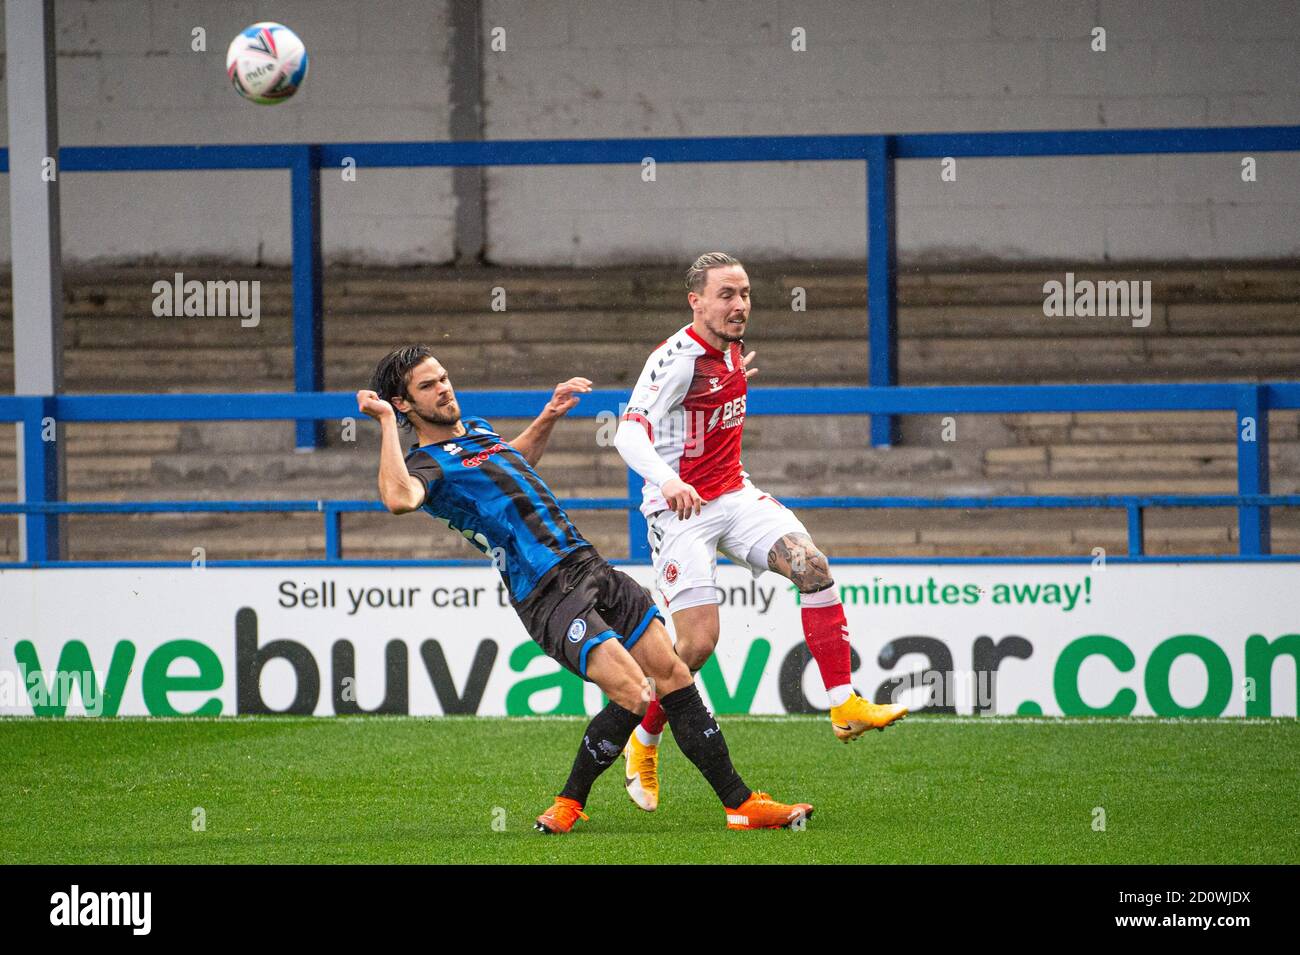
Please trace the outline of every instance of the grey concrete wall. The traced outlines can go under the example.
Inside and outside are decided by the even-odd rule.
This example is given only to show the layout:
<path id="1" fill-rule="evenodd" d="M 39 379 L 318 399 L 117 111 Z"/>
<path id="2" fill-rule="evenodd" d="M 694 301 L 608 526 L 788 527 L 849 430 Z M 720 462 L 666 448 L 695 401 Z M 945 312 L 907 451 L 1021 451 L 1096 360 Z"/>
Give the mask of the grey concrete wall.
<path id="1" fill-rule="evenodd" d="M 444 139 L 448 125 L 446 13 L 444 0 L 273 0 L 58 0 L 56 7 L 61 145 L 299 142 Z M 289 181 L 288 172 L 237 172 L 69 174 L 61 178 L 65 257 L 74 262 L 211 257 L 242 262 L 288 262 L 290 253 Z M 338 171 L 322 177 L 323 237 L 326 258 L 391 263 L 437 261 L 450 257 L 453 214 L 449 170 L 360 170 L 355 182 L 345 182 Z M 290 102 L 262 107 L 239 98 L 225 78 L 225 53 L 230 40 L 245 26 L 265 18 L 283 22 L 302 36 L 310 56 L 307 82 Z M 0 191 L 0 258 L 9 259 L 8 187 Z M 206 53 L 191 50 L 193 28 L 206 30 Z"/>
<path id="2" fill-rule="evenodd" d="M 491 138 L 851 133 L 1236 125 L 1300 123 L 1300 5 L 1291 0 L 1222 3 L 1209 0 L 872 0 L 857 3 L 828 0 L 638 3 L 485 0 L 486 23 L 506 28 L 507 52 L 486 52 L 487 133 Z M 960 161 L 955 182 L 942 182 L 937 161 L 901 163 L 898 198 L 900 250 L 905 259 L 953 259 L 1273 258 L 1300 252 L 1300 156 L 1259 155 L 1257 182 L 1242 183 L 1239 156 L 1212 156 Z M 865 186 L 860 164 L 659 166 L 655 183 L 643 183 L 635 168 L 503 169 L 491 171 L 491 253 L 500 260 L 587 264 L 640 255 L 678 259 L 709 246 L 801 258 L 860 257 L 865 246 Z M 1106 29 L 1106 52 L 1089 49 L 1096 25 Z M 807 51 L 791 51 L 792 30 L 806 31 Z"/>
<path id="3" fill-rule="evenodd" d="M 483 0 L 485 130 L 489 138 L 649 136 L 1102 128 L 1300 123 L 1300 5 L 1292 0 L 797 0 Z M 441 139 L 447 137 L 449 50 L 445 0 L 275 0 L 59 0 L 60 133 L 64 144 Z M 959 161 L 956 182 L 942 182 L 937 161 L 901 163 L 898 201 L 901 254 L 906 259 L 1121 259 L 1278 258 L 1300 254 L 1300 156 L 1262 154 L 1256 183 L 1242 183 L 1239 156 L 1209 156 Z M 655 182 L 643 182 L 638 167 L 494 169 L 487 176 L 488 255 L 499 262 L 580 265 L 647 259 L 677 261 L 705 247 L 725 247 L 753 257 L 860 258 L 866 245 L 864 171 L 855 163 L 658 166 Z M 209 257 L 284 263 L 290 248 L 286 173 L 69 174 L 63 181 L 65 250 L 69 261 Z M 328 261 L 443 262 L 452 257 L 454 200 L 447 171 L 361 171 L 356 184 L 324 175 L 325 253 Z M 309 79 L 294 101 L 270 108 L 242 102 L 223 79 L 225 44 L 243 25 L 265 17 L 281 20 L 302 34 L 312 57 Z M 207 53 L 189 51 L 192 27 L 207 29 Z M 1091 51 L 1091 30 L 1106 29 L 1106 52 Z M 806 31 L 807 50 L 790 49 L 794 29 Z M 492 50 L 492 29 L 504 30 L 505 50 Z M 0 258 L 8 258 L 8 225 L 0 234 Z"/>

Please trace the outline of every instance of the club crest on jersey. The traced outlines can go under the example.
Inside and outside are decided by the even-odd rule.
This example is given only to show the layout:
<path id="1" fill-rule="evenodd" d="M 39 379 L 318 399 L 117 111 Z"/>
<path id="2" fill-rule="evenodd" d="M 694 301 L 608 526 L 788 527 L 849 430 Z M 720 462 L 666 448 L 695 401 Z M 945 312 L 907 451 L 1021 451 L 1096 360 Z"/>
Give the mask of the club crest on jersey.
<path id="1" fill-rule="evenodd" d="M 720 379 L 717 377 L 710 377 L 709 382 L 709 392 L 715 392 L 721 389 Z"/>
<path id="2" fill-rule="evenodd" d="M 587 628 L 586 622 L 581 618 L 575 618 L 570 625 L 567 632 L 567 639 L 572 643 L 576 644 L 580 642 L 586 634 Z"/>
<path id="3" fill-rule="evenodd" d="M 679 573 L 679 566 L 676 561 L 670 560 L 665 566 L 663 572 L 663 576 L 666 583 L 670 585 L 674 583 L 678 579 Z"/>

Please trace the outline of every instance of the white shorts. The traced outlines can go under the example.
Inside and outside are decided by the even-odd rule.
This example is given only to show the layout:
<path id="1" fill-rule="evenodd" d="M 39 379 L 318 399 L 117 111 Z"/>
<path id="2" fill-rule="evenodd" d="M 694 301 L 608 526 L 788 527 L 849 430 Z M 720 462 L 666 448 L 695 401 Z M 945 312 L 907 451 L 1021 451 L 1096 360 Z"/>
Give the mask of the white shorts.
<path id="1" fill-rule="evenodd" d="M 773 545 L 786 534 L 807 534 L 807 530 L 797 516 L 773 497 L 761 491 L 747 481 L 744 486 L 703 505 L 699 514 L 682 521 L 671 510 L 661 511 L 648 520 L 648 534 L 656 575 L 656 584 L 670 612 L 721 601 L 716 581 L 717 554 L 721 552 L 735 563 L 750 569 L 756 579 L 768 569 L 768 555 Z M 673 602 L 676 595 L 694 588 L 703 588 L 684 602 Z"/>

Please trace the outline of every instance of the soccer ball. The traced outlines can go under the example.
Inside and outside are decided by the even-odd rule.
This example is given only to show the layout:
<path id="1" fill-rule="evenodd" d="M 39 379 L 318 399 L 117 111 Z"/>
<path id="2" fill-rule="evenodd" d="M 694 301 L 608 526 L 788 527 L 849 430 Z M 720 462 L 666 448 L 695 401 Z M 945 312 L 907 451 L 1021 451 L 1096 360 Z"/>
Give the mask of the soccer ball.
<path id="1" fill-rule="evenodd" d="M 227 54 L 227 73 L 234 87 L 243 97 L 259 104 L 274 104 L 290 98 L 297 90 L 305 78 L 308 67 L 308 55 L 300 38 L 289 28 L 275 22 L 258 22 L 243 30 L 230 44 Z"/>

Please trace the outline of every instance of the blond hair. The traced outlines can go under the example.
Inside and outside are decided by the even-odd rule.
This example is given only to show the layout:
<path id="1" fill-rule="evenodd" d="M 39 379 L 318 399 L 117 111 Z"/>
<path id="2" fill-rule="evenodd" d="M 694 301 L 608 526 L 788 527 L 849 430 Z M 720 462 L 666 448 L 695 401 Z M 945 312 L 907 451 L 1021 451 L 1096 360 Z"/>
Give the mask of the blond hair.
<path id="1" fill-rule="evenodd" d="M 739 260 L 724 252 L 708 252 L 699 256 L 686 271 L 686 288 L 690 291 L 701 293 L 706 285 L 708 271 L 714 268 L 730 266 L 743 266 Z"/>

